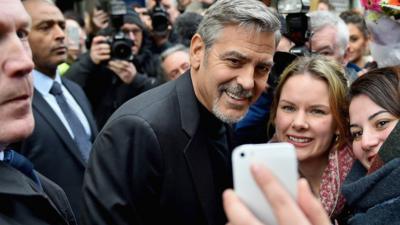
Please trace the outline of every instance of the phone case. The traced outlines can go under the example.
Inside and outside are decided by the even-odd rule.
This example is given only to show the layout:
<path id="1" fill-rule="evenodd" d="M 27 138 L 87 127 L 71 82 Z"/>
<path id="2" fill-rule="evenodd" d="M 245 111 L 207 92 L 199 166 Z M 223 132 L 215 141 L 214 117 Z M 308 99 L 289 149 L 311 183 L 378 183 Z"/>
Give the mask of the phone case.
<path id="1" fill-rule="evenodd" d="M 270 143 L 266 144 L 251 144 L 239 146 L 234 150 L 232 155 L 234 187 L 235 191 L 240 198 L 261 221 L 267 224 L 273 225 L 277 224 L 276 220 L 270 207 L 265 197 L 257 185 L 250 171 L 250 165 L 255 162 L 261 164 L 270 169 L 294 198 L 297 196 L 297 183 L 298 175 L 297 160 L 294 146 L 288 143 Z"/>

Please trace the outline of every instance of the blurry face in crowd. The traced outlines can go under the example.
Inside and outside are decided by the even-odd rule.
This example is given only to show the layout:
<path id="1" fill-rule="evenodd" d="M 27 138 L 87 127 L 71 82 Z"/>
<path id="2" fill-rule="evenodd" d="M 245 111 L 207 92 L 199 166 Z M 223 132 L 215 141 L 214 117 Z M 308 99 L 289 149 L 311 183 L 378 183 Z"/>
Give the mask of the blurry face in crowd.
<path id="1" fill-rule="evenodd" d="M 320 11 L 329 11 L 329 7 L 326 3 L 320 2 L 319 4 L 318 2 L 317 10 Z"/>
<path id="2" fill-rule="evenodd" d="M 71 19 L 67 19 L 66 22 L 66 43 L 68 50 L 68 57 L 67 57 L 69 61 L 75 61 L 84 50 L 85 44 L 86 35 L 79 25 L 76 21 Z"/>
<path id="3" fill-rule="evenodd" d="M 142 30 L 138 25 L 129 23 L 125 23 L 121 28 L 124 33 L 126 34 L 134 41 L 134 45 L 132 46 L 132 50 L 133 54 L 137 55 L 139 52 L 142 44 L 143 38 L 143 34 Z"/>
<path id="4" fill-rule="evenodd" d="M 167 56 L 163 62 L 162 61 L 162 66 L 166 76 L 167 81 L 168 80 L 173 80 L 177 78 L 190 68 L 190 64 L 189 53 L 188 53 L 184 51 L 177 51 Z"/>
<path id="5" fill-rule="evenodd" d="M 228 123 L 233 123 L 239 121 L 246 113 L 249 107 L 260 95 L 265 89 L 268 76 L 273 63 L 273 57 L 275 50 L 275 40 L 274 33 L 265 32 L 259 33 L 245 28 L 231 25 L 221 30 L 214 44 L 207 51 L 201 36 L 197 34 L 193 37 L 191 45 L 191 69 L 194 89 L 196 95 L 199 100 L 208 110 L 212 112 L 221 120 Z"/>
<path id="6" fill-rule="evenodd" d="M 67 49 L 65 41 L 65 20 L 60 10 L 54 5 L 41 1 L 28 1 L 24 3 L 25 8 L 32 18 L 32 29 L 29 38 L 29 42 L 32 49 L 34 63 L 37 69 L 49 76 L 54 76 L 53 71 L 57 66 L 65 61 L 67 57 Z"/>
<path id="7" fill-rule="evenodd" d="M 351 101 L 349 109 L 350 119 L 350 129 L 353 139 L 353 151 L 357 159 L 362 163 L 365 168 L 369 169 L 381 146 L 395 126 L 398 121 L 396 117 L 383 108 L 378 105 L 365 95 L 360 95 L 353 98 Z"/>
<path id="8" fill-rule="evenodd" d="M 31 73 L 33 67 L 32 56 L 29 44 L 27 38 L 30 28 L 30 18 L 24 9 L 20 1 L 0 0 L 0 47 L 1 51 L 0 58 L 0 145 L 4 146 L 8 144 L 22 139 L 28 136 L 33 131 L 34 123 L 31 107 L 31 103 L 33 92 L 33 87 Z"/>
<path id="9" fill-rule="evenodd" d="M 366 38 L 356 25 L 355 25 L 351 23 L 347 24 L 349 31 L 350 35 L 349 42 L 348 55 L 350 63 L 351 62 L 355 62 L 355 63 L 362 58 L 366 49 L 368 44 L 368 40 Z"/>
<path id="10" fill-rule="evenodd" d="M 324 159 L 326 158 L 332 143 L 335 132 L 335 126 L 333 116 L 330 107 L 328 87 L 326 82 L 310 74 L 309 73 L 292 75 L 283 86 L 277 109 L 276 116 L 274 122 L 276 130 L 276 136 L 279 142 L 288 142 L 294 145 L 297 153 L 297 157 L 300 162 L 307 162 Z"/>
<path id="11" fill-rule="evenodd" d="M 344 55 L 340 53 L 339 47 L 337 41 L 337 30 L 335 27 L 329 26 L 325 26 L 325 27 L 317 31 L 312 35 L 311 40 L 311 51 L 315 53 L 323 55 L 338 62 L 342 64 L 344 64 Z"/>

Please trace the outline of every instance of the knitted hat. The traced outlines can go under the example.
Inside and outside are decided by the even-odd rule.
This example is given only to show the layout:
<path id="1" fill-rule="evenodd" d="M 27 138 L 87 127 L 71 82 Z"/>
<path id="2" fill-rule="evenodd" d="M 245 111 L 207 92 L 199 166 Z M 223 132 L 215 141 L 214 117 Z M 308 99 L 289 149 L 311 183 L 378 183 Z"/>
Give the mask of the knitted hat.
<path id="1" fill-rule="evenodd" d="M 125 14 L 123 19 L 124 21 L 124 23 L 136 24 L 137 25 L 143 30 L 144 29 L 144 25 L 138 14 L 133 10 L 129 8 L 127 10 L 127 14 Z"/>

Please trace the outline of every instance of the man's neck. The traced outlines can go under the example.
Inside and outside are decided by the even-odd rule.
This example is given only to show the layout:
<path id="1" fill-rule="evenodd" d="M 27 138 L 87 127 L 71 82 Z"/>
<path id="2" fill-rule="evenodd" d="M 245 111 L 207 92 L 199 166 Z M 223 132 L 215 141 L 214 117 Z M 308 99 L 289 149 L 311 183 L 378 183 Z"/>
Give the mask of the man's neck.
<path id="1" fill-rule="evenodd" d="M 57 70 L 57 67 L 53 68 L 45 68 L 35 67 L 35 71 L 36 70 L 53 79 L 55 79 Z"/>

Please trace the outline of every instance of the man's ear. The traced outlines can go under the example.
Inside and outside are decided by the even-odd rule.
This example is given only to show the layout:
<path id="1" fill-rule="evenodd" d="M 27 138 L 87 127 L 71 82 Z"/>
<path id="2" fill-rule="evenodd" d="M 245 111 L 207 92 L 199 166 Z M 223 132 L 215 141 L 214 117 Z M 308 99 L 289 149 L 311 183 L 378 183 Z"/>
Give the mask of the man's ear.
<path id="1" fill-rule="evenodd" d="M 198 70 L 202 62 L 204 56 L 205 50 L 205 45 L 200 35 L 196 33 L 192 38 L 191 40 L 190 51 L 190 60 L 191 68 L 195 69 L 193 70 Z"/>

